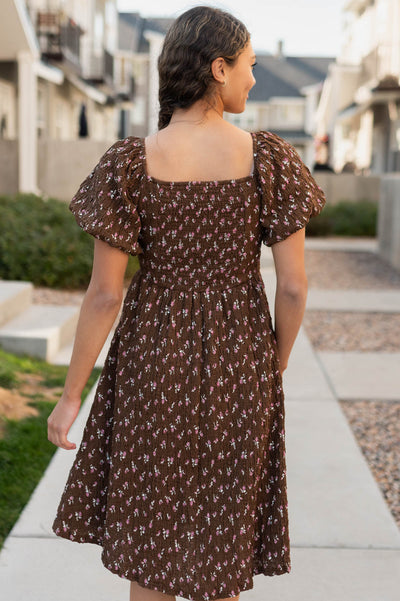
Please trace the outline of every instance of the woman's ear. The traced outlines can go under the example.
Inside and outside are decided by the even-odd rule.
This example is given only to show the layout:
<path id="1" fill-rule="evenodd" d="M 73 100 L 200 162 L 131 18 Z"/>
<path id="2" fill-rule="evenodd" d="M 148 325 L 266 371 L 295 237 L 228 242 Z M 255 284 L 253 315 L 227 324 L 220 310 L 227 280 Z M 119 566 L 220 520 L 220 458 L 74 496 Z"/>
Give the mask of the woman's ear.
<path id="1" fill-rule="evenodd" d="M 226 64 L 224 58 L 220 57 L 218 57 L 212 62 L 211 67 L 212 73 L 215 80 L 219 83 L 223 84 L 226 78 Z"/>

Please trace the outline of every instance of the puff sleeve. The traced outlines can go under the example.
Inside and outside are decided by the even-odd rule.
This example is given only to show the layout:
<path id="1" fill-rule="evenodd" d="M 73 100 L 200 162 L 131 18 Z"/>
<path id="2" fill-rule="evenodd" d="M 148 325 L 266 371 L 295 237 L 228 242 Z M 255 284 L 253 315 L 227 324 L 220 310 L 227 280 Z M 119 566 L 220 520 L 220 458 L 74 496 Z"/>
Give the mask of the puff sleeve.
<path id="1" fill-rule="evenodd" d="M 137 255 L 143 252 L 138 240 L 141 227 L 140 218 L 137 209 L 138 188 L 140 183 L 140 163 L 141 157 L 139 140 L 132 136 L 116 142 L 105 152 L 91 172 L 82 183 L 70 203 L 69 208 L 74 215 L 78 224 L 82 229 L 96 238 L 106 242 L 128 254 Z"/>
<path id="2" fill-rule="evenodd" d="M 276 134 L 266 131 L 257 132 L 258 143 L 256 155 L 257 172 L 261 195 L 261 211 L 262 243 L 269 247 L 283 240 L 296 231 L 305 227 L 311 217 L 318 215 L 322 210 L 326 202 L 325 194 L 315 181 L 308 168 L 302 160 L 294 147 L 288 142 Z"/>

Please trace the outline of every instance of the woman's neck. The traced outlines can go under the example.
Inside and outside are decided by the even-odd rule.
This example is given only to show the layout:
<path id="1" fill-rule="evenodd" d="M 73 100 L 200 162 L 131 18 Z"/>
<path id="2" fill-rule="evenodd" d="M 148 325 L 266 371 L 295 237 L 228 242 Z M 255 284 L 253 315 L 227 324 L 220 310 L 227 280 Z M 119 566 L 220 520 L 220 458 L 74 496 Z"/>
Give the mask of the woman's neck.
<path id="1" fill-rule="evenodd" d="M 216 122 L 220 122 L 223 118 L 223 107 L 217 98 L 215 103 L 211 104 L 201 99 L 186 109 L 176 108 L 172 116 L 169 125 L 173 125 L 179 123 L 184 123 L 188 125 L 192 124 L 197 126 L 202 125 L 209 125 Z"/>

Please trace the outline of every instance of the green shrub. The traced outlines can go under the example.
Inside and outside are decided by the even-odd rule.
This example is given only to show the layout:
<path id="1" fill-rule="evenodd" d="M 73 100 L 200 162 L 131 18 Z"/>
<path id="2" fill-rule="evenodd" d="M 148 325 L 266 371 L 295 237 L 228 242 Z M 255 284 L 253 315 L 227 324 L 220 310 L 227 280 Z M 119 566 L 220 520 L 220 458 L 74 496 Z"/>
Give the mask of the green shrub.
<path id="1" fill-rule="evenodd" d="M 374 237 L 376 234 L 376 228 L 378 207 L 377 203 L 366 200 L 362 200 L 355 202 L 343 200 L 334 205 L 327 204 L 319 215 L 312 218 L 307 226 L 307 236 L 325 236 L 329 235 L 348 236 L 370 236 Z"/>
<path id="2" fill-rule="evenodd" d="M 0 278 L 8 280 L 27 280 L 36 285 L 67 289 L 86 288 L 90 279 L 93 256 L 94 238 L 80 229 L 66 203 L 52 198 L 47 200 L 32 194 L 19 194 L 15 197 L 0 196 Z M 138 257 L 129 257 L 127 273 L 128 277 L 134 274 L 138 266 Z"/>

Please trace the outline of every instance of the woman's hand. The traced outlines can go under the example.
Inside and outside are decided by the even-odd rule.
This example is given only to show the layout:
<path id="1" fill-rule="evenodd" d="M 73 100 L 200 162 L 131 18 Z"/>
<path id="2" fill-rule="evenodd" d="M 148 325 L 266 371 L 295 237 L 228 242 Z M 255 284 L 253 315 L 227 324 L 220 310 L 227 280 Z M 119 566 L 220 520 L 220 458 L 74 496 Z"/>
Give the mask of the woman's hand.
<path id="1" fill-rule="evenodd" d="M 67 435 L 78 414 L 81 403 L 81 398 L 66 399 L 63 393 L 47 420 L 48 428 L 48 440 L 57 446 L 68 450 L 76 449 L 76 444 L 68 440 Z"/>

